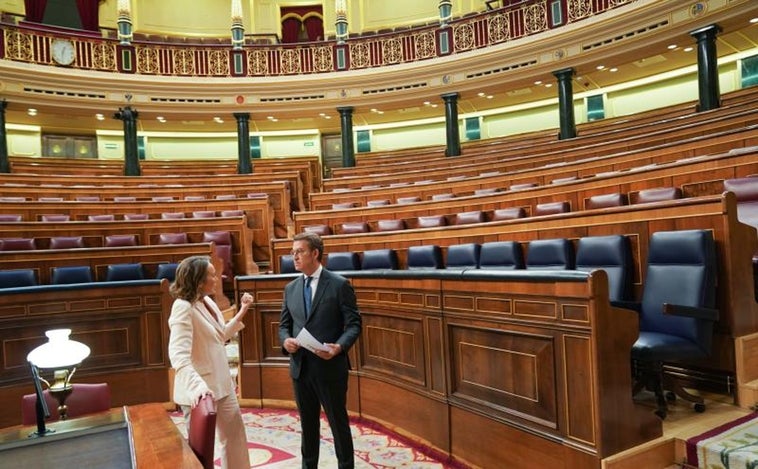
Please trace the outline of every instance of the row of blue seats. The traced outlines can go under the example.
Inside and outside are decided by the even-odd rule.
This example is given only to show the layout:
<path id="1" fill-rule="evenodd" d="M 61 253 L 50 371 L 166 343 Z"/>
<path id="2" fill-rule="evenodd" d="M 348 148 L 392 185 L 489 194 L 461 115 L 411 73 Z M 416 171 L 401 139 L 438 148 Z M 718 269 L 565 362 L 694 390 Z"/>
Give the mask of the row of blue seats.
<path id="1" fill-rule="evenodd" d="M 631 294 L 632 270 L 633 265 L 630 244 L 627 237 L 620 235 L 579 238 L 576 243 L 576 256 L 573 242 L 566 239 L 535 240 L 528 243 L 526 257 L 520 243 L 512 241 L 460 244 L 448 246 L 444 261 L 441 247 L 437 245 L 410 246 L 407 252 L 407 269 L 486 269 L 505 270 L 518 269 L 541 270 L 575 270 L 590 271 L 601 267 L 608 272 L 611 301 L 629 300 Z M 328 270 L 340 271 L 389 269 L 394 270 L 399 268 L 397 252 L 392 249 L 367 250 L 360 255 L 355 252 L 327 252 L 325 265 Z M 294 263 L 290 255 L 280 256 L 280 273 L 295 273 Z"/>
<path id="2" fill-rule="evenodd" d="M 51 271 L 51 284 L 67 284 L 90 283 L 96 281 L 90 266 L 66 266 L 64 267 L 53 267 Z M 142 280 L 146 279 L 144 268 L 141 263 L 110 264 L 107 267 L 104 281 L 123 281 Z M 33 286 L 38 285 L 35 269 L 14 269 L 12 270 L 0 270 L 0 289 Z M 177 263 L 164 263 L 156 266 L 156 279 L 167 278 L 170 282 L 174 280 Z"/>

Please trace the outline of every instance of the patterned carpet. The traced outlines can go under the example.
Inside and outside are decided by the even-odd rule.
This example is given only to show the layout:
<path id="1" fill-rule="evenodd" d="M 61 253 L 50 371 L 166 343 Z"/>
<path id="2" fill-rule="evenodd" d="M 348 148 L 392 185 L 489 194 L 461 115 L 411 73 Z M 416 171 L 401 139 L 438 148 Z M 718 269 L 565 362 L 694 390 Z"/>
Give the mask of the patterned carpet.
<path id="1" fill-rule="evenodd" d="M 750 469 L 758 468 L 758 413 L 753 413 L 714 428 L 700 435 L 688 439 L 686 443 L 687 451 L 687 464 L 691 467 L 707 469 L 719 469 L 742 468 Z"/>
<path id="2" fill-rule="evenodd" d="M 265 409 L 242 409 L 243 419 L 246 425 L 249 452 L 252 468 L 283 469 L 300 468 L 300 428 L 298 414 L 293 410 Z M 380 431 L 374 426 L 351 420 L 351 428 L 354 440 L 356 468 L 370 468 L 459 469 L 466 466 L 459 464 L 434 458 L 444 456 L 413 445 L 406 439 Z M 327 422 L 322 414 L 321 431 L 322 435 L 319 468 L 336 468 L 336 459 L 330 430 Z M 184 420 L 180 412 L 173 412 L 171 418 L 186 438 L 186 431 Z M 220 467 L 220 460 L 216 459 L 216 467 Z"/>

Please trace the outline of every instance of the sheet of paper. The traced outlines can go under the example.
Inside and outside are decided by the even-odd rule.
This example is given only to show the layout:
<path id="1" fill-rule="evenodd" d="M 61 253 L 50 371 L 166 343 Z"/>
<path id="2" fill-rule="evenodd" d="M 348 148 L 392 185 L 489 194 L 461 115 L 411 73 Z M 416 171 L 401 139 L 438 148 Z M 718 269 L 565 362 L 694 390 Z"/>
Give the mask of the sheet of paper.
<path id="1" fill-rule="evenodd" d="M 296 338 L 299 343 L 301 347 L 303 347 L 312 352 L 321 351 L 329 351 L 329 348 L 322 343 L 317 340 L 307 329 L 303 328 L 299 333 Z"/>

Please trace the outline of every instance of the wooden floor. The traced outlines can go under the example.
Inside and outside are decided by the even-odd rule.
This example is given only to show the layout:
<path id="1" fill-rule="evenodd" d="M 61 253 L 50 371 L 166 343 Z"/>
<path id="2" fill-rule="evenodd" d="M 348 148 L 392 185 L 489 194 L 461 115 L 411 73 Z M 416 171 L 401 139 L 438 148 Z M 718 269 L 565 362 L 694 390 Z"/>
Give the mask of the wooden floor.
<path id="1" fill-rule="evenodd" d="M 732 403 L 731 396 L 713 395 L 705 395 L 706 411 L 700 414 L 693 411 L 691 403 L 679 399 L 674 403 L 669 405 L 669 411 L 666 419 L 663 423 L 663 436 L 655 440 L 604 459 L 601 466 L 605 469 L 669 469 L 687 467 L 683 464 L 686 459 L 686 450 L 685 443 L 687 439 L 718 426 L 750 413 L 750 410 L 738 407 Z M 649 406 L 651 413 L 655 409 L 653 395 L 646 395 L 639 399 L 643 405 Z"/>

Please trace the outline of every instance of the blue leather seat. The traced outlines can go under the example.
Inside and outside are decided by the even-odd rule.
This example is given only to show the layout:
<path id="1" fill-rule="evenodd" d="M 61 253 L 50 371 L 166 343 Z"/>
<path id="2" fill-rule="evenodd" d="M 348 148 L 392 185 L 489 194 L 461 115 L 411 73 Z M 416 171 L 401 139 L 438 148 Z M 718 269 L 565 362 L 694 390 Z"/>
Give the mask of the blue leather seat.
<path id="1" fill-rule="evenodd" d="M 635 363 L 635 393 L 644 388 L 652 390 L 656 395 L 658 407 L 656 414 L 663 419 L 667 415 L 667 404 L 663 390 L 668 389 L 685 399 L 695 403 L 695 411 L 702 412 L 705 408 L 702 397 L 688 394 L 676 379 L 664 375 L 663 363 L 683 359 L 690 361 L 710 355 L 714 323 L 718 320 L 718 311 L 714 309 L 716 302 L 716 248 L 711 232 L 704 230 L 687 230 L 683 231 L 658 232 L 651 235 L 641 303 L 634 305 L 640 315 L 640 330 L 639 337 L 632 347 L 631 356 Z"/>
<path id="2" fill-rule="evenodd" d="M 33 286 L 37 285 L 36 275 L 33 269 L 14 269 L 12 270 L 0 270 L 0 288 L 12 288 L 29 286 Z"/>
<path id="3" fill-rule="evenodd" d="M 433 269 L 439 269 L 444 267 L 441 248 L 437 245 L 423 245 L 421 246 L 412 246 L 408 248 L 407 257 L 407 268 L 410 270 Z"/>
<path id="4" fill-rule="evenodd" d="M 328 270 L 339 271 L 349 271 L 360 270 L 361 266 L 358 254 L 354 252 L 331 252 L 327 254 L 326 267 Z"/>
<path id="5" fill-rule="evenodd" d="M 609 236 L 585 237 L 578 240 L 576 256 L 576 270 L 587 271 L 602 269 L 608 274 L 609 296 L 611 302 L 618 301 L 627 301 L 631 298 L 632 276 L 633 263 L 629 241 L 627 237 L 622 235 L 611 235 Z"/>
<path id="6" fill-rule="evenodd" d="M 447 269 L 466 269 L 464 268 L 478 269 L 479 267 L 481 247 L 478 243 L 468 243 L 448 246 L 446 260 L 445 264 Z"/>
<path id="7" fill-rule="evenodd" d="M 161 279 L 165 278 L 172 282 L 175 280 L 175 276 L 178 263 L 163 263 L 157 265 L 156 270 L 156 278 Z"/>
<path id="8" fill-rule="evenodd" d="M 555 239 L 537 240 L 529 242 L 528 249 L 526 266 L 527 270 L 574 270 L 574 256 L 572 243 L 568 240 L 560 238 Z"/>
<path id="9" fill-rule="evenodd" d="M 377 250 L 372 250 L 364 251 L 361 261 L 361 270 L 397 270 L 399 264 L 397 254 L 393 249 L 379 249 Z"/>
<path id="10" fill-rule="evenodd" d="M 140 263 L 127 263 L 123 264 L 113 264 L 107 266 L 106 281 L 121 281 L 140 280 L 144 279 L 144 274 L 142 266 Z"/>
<path id="11" fill-rule="evenodd" d="M 513 241 L 498 241 L 482 243 L 480 251 L 480 260 L 479 269 L 502 270 L 524 269 L 523 251 L 520 244 Z"/>
<path id="12" fill-rule="evenodd" d="M 295 269 L 294 260 L 292 255 L 281 255 L 280 258 L 280 273 L 284 274 L 289 273 L 295 273 L 298 271 Z"/>
<path id="13" fill-rule="evenodd" d="M 88 266 L 67 266 L 63 267 L 53 267 L 51 275 L 51 284 L 67 284 L 88 283 L 93 282 L 93 278 L 91 268 Z"/>

